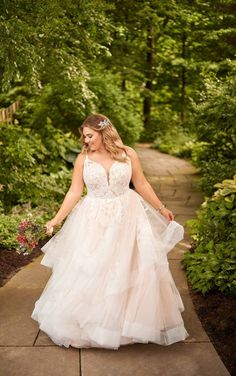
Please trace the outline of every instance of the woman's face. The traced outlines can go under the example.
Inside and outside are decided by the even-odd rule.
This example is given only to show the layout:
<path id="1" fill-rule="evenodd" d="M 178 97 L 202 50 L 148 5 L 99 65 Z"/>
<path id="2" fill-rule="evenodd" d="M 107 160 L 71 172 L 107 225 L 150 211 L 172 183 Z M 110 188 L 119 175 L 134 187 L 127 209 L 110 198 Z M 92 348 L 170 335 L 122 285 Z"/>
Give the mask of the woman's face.
<path id="1" fill-rule="evenodd" d="M 102 143 L 102 137 L 100 133 L 88 127 L 84 127 L 83 129 L 84 141 L 89 147 L 89 148 L 91 151 L 95 151 L 101 147 Z"/>

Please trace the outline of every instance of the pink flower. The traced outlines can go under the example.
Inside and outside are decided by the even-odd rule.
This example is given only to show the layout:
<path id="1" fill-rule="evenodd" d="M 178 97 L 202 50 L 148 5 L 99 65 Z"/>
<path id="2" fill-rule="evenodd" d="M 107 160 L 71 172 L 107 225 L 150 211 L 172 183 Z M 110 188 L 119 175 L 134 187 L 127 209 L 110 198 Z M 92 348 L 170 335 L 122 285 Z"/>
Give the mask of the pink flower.
<path id="1" fill-rule="evenodd" d="M 16 239 L 19 243 L 24 244 L 26 241 L 27 240 L 25 236 L 23 235 L 18 235 L 16 238 Z"/>

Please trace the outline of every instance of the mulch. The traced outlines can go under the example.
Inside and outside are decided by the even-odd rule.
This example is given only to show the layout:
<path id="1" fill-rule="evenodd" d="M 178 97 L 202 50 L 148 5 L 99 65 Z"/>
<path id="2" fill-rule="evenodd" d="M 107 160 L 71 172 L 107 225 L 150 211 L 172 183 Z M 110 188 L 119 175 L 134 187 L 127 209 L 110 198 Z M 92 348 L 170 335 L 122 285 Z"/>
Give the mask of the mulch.
<path id="1" fill-rule="evenodd" d="M 14 276 L 20 269 L 31 262 L 36 258 L 42 254 L 41 248 L 48 240 L 49 239 L 45 239 L 41 241 L 40 240 L 39 244 L 33 251 L 30 255 L 26 255 L 18 254 L 15 250 L 11 250 L 3 248 L 0 247 L 0 287 L 4 286 L 10 278 Z"/>
<path id="2" fill-rule="evenodd" d="M 236 375 L 236 359 L 235 355 L 236 333 L 236 297 L 233 297 L 218 291 L 211 292 L 204 295 L 198 292 L 192 290 L 190 285 L 188 284 L 191 297 L 197 314 L 202 325 L 216 350 L 221 359 L 230 373 L 232 375 Z"/>
<path id="3" fill-rule="evenodd" d="M 200 293 L 193 291 L 189 284 L 189 290 L 195 309 L 202 324 L 206 332 L 212 343 L 231 375 L 236 375 L 236 366 L 234 349 L 236 341 L 236 298 L 224 294 L 217 291 L 206 294 L 205 296 Z M 9 250 L 0 248 L 0 287 L 5 285 L 8 280 L 12 277 L 23 267 L 31 262 L 43 253 L 40 249 L 49 239 L 44 239 L 34 251 L 29 255 L 24 256 L 15 252 L 14 250 Z"/>

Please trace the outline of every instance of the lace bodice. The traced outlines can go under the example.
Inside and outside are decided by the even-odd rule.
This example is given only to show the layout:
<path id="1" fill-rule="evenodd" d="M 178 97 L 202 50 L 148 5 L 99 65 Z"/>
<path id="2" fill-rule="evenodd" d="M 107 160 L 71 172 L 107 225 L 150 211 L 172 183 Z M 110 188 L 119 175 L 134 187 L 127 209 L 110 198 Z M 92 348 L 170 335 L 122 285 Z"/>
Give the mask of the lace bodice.
<path id="1" fill-rule="evenodd" d="M 105 169 L 101 163 L 96 162 L 92 160 L 86 155 L 84 163 L 83 175 L 84 181 L 88 191 L 88 196 L 92 197 L 105 198 L 113 198 L 121 195 L 125 193 L 129 188 L 129 184 L 131 179 L 132 171 L 131 165 L 131 161 L 128 157 L 128 162 L 124 162 L 114 161 L 110 168 L 108 174 Z"/>

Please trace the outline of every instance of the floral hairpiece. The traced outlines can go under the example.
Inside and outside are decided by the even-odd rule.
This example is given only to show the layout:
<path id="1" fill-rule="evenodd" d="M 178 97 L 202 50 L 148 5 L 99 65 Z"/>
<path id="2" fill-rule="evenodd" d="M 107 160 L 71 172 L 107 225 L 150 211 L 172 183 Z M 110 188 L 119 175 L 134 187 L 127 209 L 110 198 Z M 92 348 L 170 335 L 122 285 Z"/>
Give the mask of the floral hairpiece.
<path id="1" fill-rule="evenodd" d="M 99 125 L 101 129 L 102 129 L 108 125 L 109 124 L 109 120 L 105 119 L 104 120 L 99 122 L 98 125 L 98 127 Z"/>

